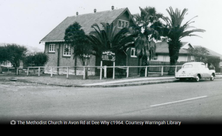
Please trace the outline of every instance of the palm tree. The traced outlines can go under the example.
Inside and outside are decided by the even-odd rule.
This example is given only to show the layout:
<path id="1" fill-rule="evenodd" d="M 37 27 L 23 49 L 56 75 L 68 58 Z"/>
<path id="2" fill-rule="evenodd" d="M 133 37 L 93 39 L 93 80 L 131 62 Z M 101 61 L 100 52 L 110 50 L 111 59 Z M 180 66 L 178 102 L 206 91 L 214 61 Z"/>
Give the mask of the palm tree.
<path id="1" fill-rule="evenodd" d="M 163 25 L 160 20 L 164 16 L 161 14 L 157 13 L 155 8 L 153 7 L 146 7 L 143 9 L 140 7 L 141 14 L 138 14 L 134 15 L 134 19 L 136 22 L 136 26 L 132 26 L 131 29 L 132 34 L 136 37 L 135 40 L 135 44 L 137 55 L 139 58 L 143 58 L 151 60 L 155 55 L 156 43 L 155 45 L 154 39 L 157 40 L 161 39 L 160 38 L 160 35 L 162 35 L 162 29 Z"/>
<path id="2" fill-rule="evenodd" d="M 153 7 L 145 7 L 144 9 L 140 7 L 139 6 L 141 13 L 139 14 L 134 15 L 134 19 L 136 23 L 136 25 L 135 26 L 131 26 L 130 29 L 131 34 L 134 35 L 135 39 L 136 54 L 137 54 L 139 61 L 138 60 L 138 65 L 140 65 L 140 61 L 142 58 L 142 65 L 148 65 L 148 61 L 150 61 L 154 56 L 155 58 L 156 45 L 155 40 L 160 40 L 160 36 L 162 35 L 163 25 L 160 19 L 163 18 L 163 15 L 156 12 L 156 9 Z M 142 68 L 141 72 L 144 71 Z"/>
<path id="3" fill-rule="evenodd" d="M 97 56 L 101 57 L 103 51 L 111 51 L 115 53 L 117 53 L 120 51 L 122 51 L 129 47 L 130 45 L 129 43 L 133 42 L 133 36 L 131 35 L 130 34 L 127 28 L 123 28 L 120 30 L 117 29 L 116 26 L 113 25 L 113 23 L 109 24 L 110 23 L 101 23 L 103 29 L 100 29 L 100 27 L 98 24 L 94 24 L 93 23 L 92 28 L 94 28 L 94 31 L 91 31 L 88 37 L 88 38 L 92 45 L 93 50 Z"/>
<path id="4" fill-rule="evenodd" d="M 132 35 L 129 33 L 128 28 L 125 28 L 119 29 L 111 23 L 112 24 L 106 23 L 101 23 L 101 26 L 100 26 L 97 24 L 92 25 L 92 27 L 94 30 L 95 31 L 91 31 L 88 37 L 89 41 L 91 42 L 94 53 L 98 58 L 102 58 L 102 54 L 108 51 L 108 52 L 111 51 L 112 53 L 107 57 L 111 58 L 111 55 L 112 57 L 114 52 L 115 54 L 117 65 L 123 65 L 120 63 L 124 63 L 124 59 L 120 59 L 125 56 L 125 50 L 129 47 L 133 45 L 134 44 L 131 44 L 133 41 L 134 40 Z M 113 75 L 112 74 L 112 70 L 110 69 L 108 69 L 107 74 L 109 76 Z M 107 63 L 107 61 L 103 64 L 108 65 L 113 65 L 108 61 Z M 102 26 L 102 30 L 100 27 Z M 118 71 L 121 72 L 123 71 Z"/>
<path id="5" fill-rule="evenodd" d="M 176 65 L 179 55 L 179 51 L 182 45 L 181 41 L 180 40 L 185 37 L 190 36 L 199 36 L 195 34 L 192 33 L 199 32 L 205 32 L 205 30 L 201 29 L 189 29 L 191 28 L 190 24 L 195 22 L 191 20 L 198 16 L 196 16 L 188 21 L 184 24 L 182 24 L 183 21 L 188 9 L 183 9 L 182 12 L 178 9 L 176 7 L 175 12 L 172 7 L 169 7 L 169 9 L 167 9 L 168 15 L 169 13 L 170 18 L 164 18 L 164 19 L 166 23 L 165 32 L 166 32 L 165 35 L 169 38 L 168 43 L 169 47 L 170 65 Z M 167 74 L 172 75 L 174 74 L 174 69 L 172 66 Z"/>

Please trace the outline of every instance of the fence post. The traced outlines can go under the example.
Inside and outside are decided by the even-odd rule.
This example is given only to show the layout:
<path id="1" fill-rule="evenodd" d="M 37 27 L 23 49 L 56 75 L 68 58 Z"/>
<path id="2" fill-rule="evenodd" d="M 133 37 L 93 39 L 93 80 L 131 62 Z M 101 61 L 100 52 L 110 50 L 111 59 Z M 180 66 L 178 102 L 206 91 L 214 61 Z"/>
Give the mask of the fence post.
<path id="1" fill-rule="evenodd" d="M 113 62 L 113 79 L 115 79 L 115 62 Z"/>
<path id="2" fill-rule="evenodd" d="M 69 78 L 69 67 L 67 67 L 67 73 L 66 78 Z"/>
<path id="3" fill-rule="evenodd" d="M 17 76 L 19 72 L 19 68 L 16 68 L 16 74 Z"/>
<path id="4" fill-rule="evenodd" d="M 175 75 L 177 71 L 177 64 L 175 67 Z"/>
<path id="5" fill-rule="evenodd" d="M 126 73 L 127 71 L 126 76 L 128 79 L 129 75 L 129 67 L 128 65 L 127 69 Z"/>
<path id="6" fill-rule="evenodd" d="M 27 69 L 27 77 L 29 74 L 29 66 Z"/>
<path id="7" fill-rule="evenodd" d="M 86 77 L 85 72 L 85 66 L 83 66 L 83 79 L 87 78 Z"/>
<path id="8" fill-rule="evenodd" d="M 40 67 L 38 67 L 38 76 L 40 76 Z"/>
<path id="9" fill-rule="evenodd" d="M 145 68 L 145 77 L 147 77 L 147 65 Z"/>
<path id="10" fill-rule="evenodd" d="M 104 69 L 104 78 L 107 78 L 107 66 L 105 64 Z"/>
<path id="11" fill-rule="evenodd" d="M 100 80 L 102 80 L 102 60 L 100 63 Z"/>
<path id="12" fill-rule="evenodd" d="M 161 76 L 163 76 L 163 70 L 164 70 L 163 66 L 161 66 Z"/>
<path id="13" fill-rule="evenodd" d="M 51 65 L 51 78 L 53 75 L 53 67 Z"/>

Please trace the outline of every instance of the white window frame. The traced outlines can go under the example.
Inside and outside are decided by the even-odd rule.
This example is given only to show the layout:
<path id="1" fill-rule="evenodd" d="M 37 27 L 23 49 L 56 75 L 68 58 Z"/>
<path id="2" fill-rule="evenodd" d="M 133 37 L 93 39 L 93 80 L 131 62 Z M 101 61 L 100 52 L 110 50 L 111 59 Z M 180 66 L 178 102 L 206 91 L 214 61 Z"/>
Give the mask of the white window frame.
<path id="1" fill-rule="evenodd" d="M 137 57 L 136 54 L 136 49 L 135 48 L 131 48 L 130 55 L 132 57 L 136 58 Z"/>
<path id="2" fill-rule="evenodd" d="M 55 52 L 55 44 L 50 43 L 49 46 L 49 52 Z"/>
<path id="3" fill-rule="evenodd" d="M 120 19 L 118 19 L 117 26 L 119 28 L 129 27 L 129 21 L 124 20 Z M 121 26 L 119 26 L 119 22 L 121 22 Z"/>
<path id="4" fill-rule="evenodd" d="M 63 56 L 71 56 L 71 45 L 69 44 L 64 44 L 63 47 Z M 69 51 L 68 53 L 66 52 L 65 52 L 66 47 L 67 49 L 68 47 Z"/>

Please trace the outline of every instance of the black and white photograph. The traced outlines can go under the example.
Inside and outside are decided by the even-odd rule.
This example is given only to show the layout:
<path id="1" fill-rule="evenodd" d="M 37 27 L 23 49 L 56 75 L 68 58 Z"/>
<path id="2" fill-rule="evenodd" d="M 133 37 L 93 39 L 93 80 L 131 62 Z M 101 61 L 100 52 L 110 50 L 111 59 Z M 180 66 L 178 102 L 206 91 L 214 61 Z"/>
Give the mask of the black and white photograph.
<path id="1" fill-rule="evenodd" d="M 177 127 L 194 124 L 201 125 L 222 124 L 222 64 L 221 25 L 222 1 L 218 0 L 0 0 L 0 15 L 1 19 L 0 26 L 0 124 L 14 126 L 84 126 L 172 126 Z"/>

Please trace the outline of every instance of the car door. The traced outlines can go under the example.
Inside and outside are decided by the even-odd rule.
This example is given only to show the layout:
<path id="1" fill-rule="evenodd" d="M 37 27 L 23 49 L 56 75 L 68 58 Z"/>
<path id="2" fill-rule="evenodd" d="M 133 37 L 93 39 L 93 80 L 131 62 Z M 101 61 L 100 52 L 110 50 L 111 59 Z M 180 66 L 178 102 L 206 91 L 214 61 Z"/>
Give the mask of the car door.
<path id="1" fill-rule="evenodd" d="M 206 77 L 209 78 L 211 77 L 211 73 L 208 67 L 206 65 L 205 69 Z"/>
<path id="2" fill-rule="evenodd" d="M 202 74 L 204 78 L 209 78 L 210 76 L 208 67 L 203 63 L 201 65 L 202 73 L 204 74 Z"/>
<path id="3" fill-rule="evenodd" d="M 204 78 L 207 76 L 206 73 L 207 75 L 206 71 L 207 73 L 206 68 L 206 67 L 204 63 L 201 63 L 200 67 L 199 71 L 200 70 L 201 77 Z"/>

